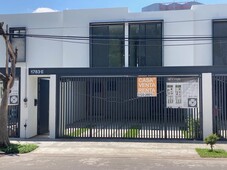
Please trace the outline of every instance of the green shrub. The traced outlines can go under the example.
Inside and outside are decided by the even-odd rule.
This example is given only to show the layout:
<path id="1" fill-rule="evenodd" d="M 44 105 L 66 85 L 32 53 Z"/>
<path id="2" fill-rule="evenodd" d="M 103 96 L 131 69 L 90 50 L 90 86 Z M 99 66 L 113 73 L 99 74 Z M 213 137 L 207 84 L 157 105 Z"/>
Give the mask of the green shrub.
<path id="1" fill-rule="evenodd" d="M 212 152 L 213 150 L 213 148 L 217 141 L 218 139 L 219 141 L 219 137 L 215 134 L 212 134 L 208 136 L 205 138 L 205 142 L 208 146 L 209 144 Z"/>
<path id="2" fill-rule="evenodd" d="M 11 144 L 7 147 L 0 148 L 0 150 L 6 153 L 7 154 L 16 154 L 21 153 L 19 154 L 26 153 L 30 152 L 36 149 L 37 147 L 38 149 L 38 146 L 34 144 Z"/>
<path id="3" fill-rule="evenodd" d="M 201 135 L 200 130 L 200 119 L 188 118 L 184 120 L 186 121 L 185 126 L 181 127 L 180 126 L 180 130 L 183 135 L 186 139 L 195 139 L 200 138 Z"/>

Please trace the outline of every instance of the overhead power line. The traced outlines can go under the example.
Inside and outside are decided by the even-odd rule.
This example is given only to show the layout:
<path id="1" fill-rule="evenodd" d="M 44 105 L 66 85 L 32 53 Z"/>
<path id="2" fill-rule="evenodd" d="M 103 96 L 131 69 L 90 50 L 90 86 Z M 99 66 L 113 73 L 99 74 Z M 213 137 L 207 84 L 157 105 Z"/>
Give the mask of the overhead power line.
<path id="1" fill-rule="evenodd" d="M 129 43 L 128 45 L 124 44 L 121 45 L 123 46 L 132 46 L 141 47 L 139 46 L 144 47 L 158 47 L 171 46 L 169 47 L 173 46 L 177 47 L 177 46 L 181 47 L 179 46 L 191 46 L 196 45 L 196 46 L 200 45 L 204 45 L 221 44 L 227 44 L 227 41 L 223 42 L 217 42 L 219 43 L 215 42 L 214 43 L 210 42 L 192 43 L 185 43 L 169 44 L 163 44 L 165 43 L 157 44 L 138 44 L 134 45 L 136 44 L 131 44 Z M 89 42 L 85 42 L 74 40 L 75 41 L 69 40 L 63 40 L 51 39 L 51 41 L 61 42 L 70 43 L 78 44 L 93 45 L 103 45 L 101 46 L 110 45 L 118 45 L 120 44 L 113 43 L 109 44 L 105 43 L 97 43 Z"/>
<path id="2" fill-rule="evenodd" d="M 223 40 L 227 39 L 227 36 L 183 36 L 159 37 L 140 36 L 127 37 L 119 36 L 79 36 L 64 36 L 60 35 L 34 34 L 15 34 L 9 33 L 6 35 L 15 36 L 20 36 L 36 38 L 56 39 L 60 39 L 75 40 L 123 40 L 127 41 L 136 40 L 154 40 L 173 41 L 196 41 L 213 40 Z"/>
<path id="3" fill-rule="evenodd" d="M 202 45 L 213 44 L 209 41 L 215 40 L 213 43 L 216 43 L 223 44 L 227 43 L 227 36 L 221 36 L 217 37 L 211 36 L 189 36 L 161 37 L 131 37 L 127 38 L 120 36 L 69 36 L 53 35 L 31 34 L 14 34 L 8 33 L 8 35 L 12 36 L 16 36 L 32 38 L 37 38 L 54 41 L 70 43 L 82 44 L 103 45 L 119 45 L 119 42 L 121 42 L 120 45 L 125 46 L 177 46 L 181 46 L 198 45 Z M 176 43 L 169 44 L 166 42 L 174 42 Z M 129 41 L 128 45 L 125 44 L 126 41 Z M 107 44 L 106 41 L 110 41 Z M 146 41 L 146 44 L 143 43 Z"/>

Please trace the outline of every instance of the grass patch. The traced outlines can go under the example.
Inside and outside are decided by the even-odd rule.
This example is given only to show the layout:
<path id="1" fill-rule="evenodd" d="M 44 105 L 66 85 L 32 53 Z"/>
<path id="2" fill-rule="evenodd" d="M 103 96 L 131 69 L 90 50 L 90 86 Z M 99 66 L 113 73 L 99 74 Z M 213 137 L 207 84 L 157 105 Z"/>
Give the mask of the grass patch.
<path id="1" fill-rule="evenodd" d="M 78 137 L 83 133 L 89 130 L 89 128 L 81 128 L 77 129 L 76 131 L 74 131 L 72 135 L 76 137 Z"/>
<path id="2" fill-rule="evenodd" d="M 199 157 L 206 158 L 227 158 L 227 152 L 225 150 L 221 149 L 216 149 L 212 151 L 210 149 L 206 149 L 196 148 L 197 153 L 201 156 Z"/>
<path id="3" fill-rule="evenodd" d="M 186 130 L 180 130 L 182 134 L 184 137 L 184 138 L 189 139 L 190 138 L 188 134 L 188 131 Z"/>
<path id="4" fill-rule="evenodd" d="M 194 134 L 193 133 L 191 130 L 181 130 L 181 132 L 184 138 L 187 139 L 192 139 L 196 138 L 196 135 Z"/>
<path id="5" fill-rule="evenodd" d="M 82 134 L 89 130 L 89 128 L 80 128 L 76 130 L 71 132 L 71 133 L 68 134 L 68 136 L 74 137 L 78 137 Z"/>
<path id="6" fill-rule="evenodd" d="M 137 137 L 139 133 L 139 129 L 134 127 L 132 128 L 131 128 L 125 133 L 123 137 L 126 138 L 136 138 Z"/>
<path id="7" fill-rule="evenodd" d="M 34 144 L 11 144 L 7 147 L 0 147 L 1 152 L 2 151 L 6 153 L 4 154 L 16 154 L 20 153 L 18 154 L 28 153 L 38 148 L 38 146 Z"/>

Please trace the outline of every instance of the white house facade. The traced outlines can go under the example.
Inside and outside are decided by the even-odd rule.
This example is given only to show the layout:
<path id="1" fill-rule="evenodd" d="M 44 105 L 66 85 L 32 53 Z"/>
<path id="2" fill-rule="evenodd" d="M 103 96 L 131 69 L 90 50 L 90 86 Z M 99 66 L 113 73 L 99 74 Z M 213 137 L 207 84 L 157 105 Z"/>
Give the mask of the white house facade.
<path id="1" fill-rule="evenodd" d="M 49 13 L 0 15 L 0 21 L 5 23 L 4 26 L 8 25 L 10 39 L 13 45 L 19 49 L 17 67 L 19 71 L 18 80 L 19 112 L 16 137 L 28 138 L 45 133 L 49 133 L 50 138 L 66 137 L 127 138 L 127 134 L 132 129 L 137 129 L 137 136 L 131 138 L 159 138 L 182 139 L 200 139 L 215 131 L 224 139 L 227 139 L 227 113 L 226 108 L 227 102 L 226 98 L 227 80 L 226 74 L 227 56 L 226 45 L 227 27 L 227 4 L 220 5 L 195 5 L 189 10 L 159 11 L 132 13 L 126 8 L 71 10 Z M 194 93 L 197 103 L 196 107 L 188 108 L 176 104 L 170 105 L 166 104 L 169 97 L 167 93 L 168 89 L 171 85 L 182 85 L 182 89 L 190 81 L 198 91 Z M 142 97 L 130 104 L 137 96 L 130 96 L 131 91 L 127 92 L 126 84 L 135 83 L 141 77 L 157 77 L 157 100 L 152 97 Z M 0 66 L 3 70 L 5 64 L 5 46 L 3 38 L 0 42 Z M 139 85 L 134 84 L 130 89 L 135 92 Z M 214 110 L 217 105 L 218 119 L 214 115 Z M 132 122 L 127 126 L 123 126 L 124 122 Z M 220 127 L 215 124 L 223 123 Z M 168 116 L 161 116 L 157 113 L 163 114 Z M 132 80 L 125 77 L 134 77 Z M 161 94 L 164 89 L 165 93 Z"/>

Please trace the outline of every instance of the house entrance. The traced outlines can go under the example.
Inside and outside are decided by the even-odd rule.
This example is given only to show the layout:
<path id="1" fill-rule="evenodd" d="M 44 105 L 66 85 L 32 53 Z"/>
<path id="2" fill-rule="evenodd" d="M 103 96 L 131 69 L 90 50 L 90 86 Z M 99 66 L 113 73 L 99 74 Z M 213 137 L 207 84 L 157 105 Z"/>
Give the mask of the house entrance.
<path id="1" fill-rule="evenodd" d="M 49 79 L 47 78 L 39 78 L 38 81 L 38 115 L 38 119 L 37 126 L 38 124 L 37 131 L 38 135 L 43 134 L 49 133 Z"/>

